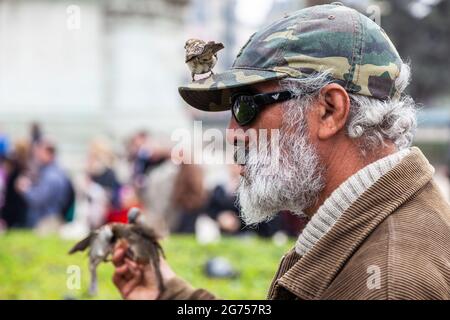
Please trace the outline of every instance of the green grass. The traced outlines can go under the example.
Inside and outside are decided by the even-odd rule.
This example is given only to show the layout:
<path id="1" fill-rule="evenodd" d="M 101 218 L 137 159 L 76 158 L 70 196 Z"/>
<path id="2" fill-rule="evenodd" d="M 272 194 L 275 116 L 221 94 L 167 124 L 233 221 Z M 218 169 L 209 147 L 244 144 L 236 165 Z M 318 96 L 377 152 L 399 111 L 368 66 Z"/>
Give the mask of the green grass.
<path id="1" fill-rule="evenodd" d="M 264 299 L 270 283 L 282 255 L 293 245 L 292 241 L 281 247 L 273 245 L 272 241 L 255 238 L 224 238 L 219 243 L 207 245 L 198 245 L 192 236 L 174 236 L 162 242 L 169 263 L 177 274 L 190 282 L 193 286 L 205 288 L 223 299 Z M 87 292 L 89 283 L 88 263 L 86 254 L 82 253 L 70 256 L 66 253 L 74 243 L 73 241 L 64 241 L 55 236 L 39 237 L 30 232 L 10 232 L 0 236 L 0 299 L 62 299 L 66 298 L 91 299 Z M 240 273 L 240 277 L 234 280 L 216 279 L 207 278 L 202 272 L 204 264 L 208 259 L 215 256 L 221 256 L 227 258 Z M 111 280 L 113 269 L 111 263 L 100 265 L 98 269 L 99 283 L 99 295 L 94 299 L 121 299 Z M 71 265 L 78 265 L 81 269 L 81 289 L 68 289 L 66 282 L 68 278 L 67 269 Z"/>

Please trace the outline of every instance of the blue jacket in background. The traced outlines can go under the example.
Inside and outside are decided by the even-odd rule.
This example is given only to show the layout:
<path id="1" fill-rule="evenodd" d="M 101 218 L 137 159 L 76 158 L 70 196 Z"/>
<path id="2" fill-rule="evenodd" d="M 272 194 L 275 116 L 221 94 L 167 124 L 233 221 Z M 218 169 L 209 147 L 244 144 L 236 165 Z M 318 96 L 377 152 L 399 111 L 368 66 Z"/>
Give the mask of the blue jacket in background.
<path id="1" fill-rule="evenodd" d="M 61 216 L 63 208 L 69 199 L 70 195 L 70 183 L 68 178 L 64 171 L 55 163 L 51 163 L 41 167 L 39 172 L 38 181 L 26 192 L 25 197 L 29 206 L 28 219 L 28 225 L 33 228 L 41 219 L 49 215 L 59 215 Z"/>

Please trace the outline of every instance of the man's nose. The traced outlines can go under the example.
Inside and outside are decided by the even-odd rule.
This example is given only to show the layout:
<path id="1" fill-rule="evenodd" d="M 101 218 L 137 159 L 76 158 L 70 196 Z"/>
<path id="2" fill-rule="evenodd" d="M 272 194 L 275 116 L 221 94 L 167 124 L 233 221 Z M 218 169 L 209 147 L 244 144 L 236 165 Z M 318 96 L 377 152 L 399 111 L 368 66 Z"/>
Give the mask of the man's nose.
<path id="1" fill-rule="evenodd" d="M 226 132 L 226 138 L 228 143 L 231 144 L 236 145 L 239 143 L 237 142 L 242 142 L 246 143 L 248 139 L 245 132 L 244 128 L 239 125 L 234 118 L 235 117 L 231 117 Z"/>

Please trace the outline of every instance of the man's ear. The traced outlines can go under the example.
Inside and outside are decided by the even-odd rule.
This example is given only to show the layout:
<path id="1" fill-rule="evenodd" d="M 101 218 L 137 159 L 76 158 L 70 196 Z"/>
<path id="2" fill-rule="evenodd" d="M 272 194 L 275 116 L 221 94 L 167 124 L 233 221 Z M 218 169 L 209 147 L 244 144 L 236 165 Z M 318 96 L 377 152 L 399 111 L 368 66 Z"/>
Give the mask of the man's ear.
<path id="1" fill-rule="evenodd" d="M 319 114 L 319 125 L 317 134 L 319 139 L 324 140 L 331 138 L 344 128 L 348 117 L 350 106 L 350 99 L 345 89 L 338 84 L 332 83 L 321 89 L 318 100 Z"/>

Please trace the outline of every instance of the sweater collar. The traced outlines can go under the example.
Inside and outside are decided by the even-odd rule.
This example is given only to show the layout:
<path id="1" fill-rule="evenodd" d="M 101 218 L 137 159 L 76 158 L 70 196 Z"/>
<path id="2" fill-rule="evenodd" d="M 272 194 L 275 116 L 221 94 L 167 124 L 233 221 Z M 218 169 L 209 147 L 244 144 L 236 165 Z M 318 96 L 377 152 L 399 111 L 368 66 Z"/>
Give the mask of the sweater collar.
<path id="1" fill-rule="evenodd" d="M 291 292 L 302 299 L 317 299 L 329 285 L 345 263 L 374 229 L 388 216 L 433 178 L 434 169 L 419 149 L 412 147 L 410 153 L 403 158 L 400 163 L 381 177 L 362 194 L 341 216 L 327 233 L 300 259 L 283 275 L 277 280 L 270 293 L 270 297 L 276 295 L 277 291 L 283 288 Z M 287 257 L 299 256 L 293 249 Z"/>
<path id="2" fill-rule="evenodd" d="M 357 172 L 345 181 L 334 191 L 317 211 L 298 237 L 295 248 L 296 252 L 301 256 L 305 255 L 324 234 L 329 231 L 345 210 L 347 210 L 356 199 L 374 184 L 379 178 L 385 174 L 401 161 L 401 159 L 409 153 L 410 149 L 405 149 L 382 158 L 368 165 Z"/>

